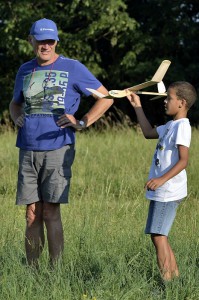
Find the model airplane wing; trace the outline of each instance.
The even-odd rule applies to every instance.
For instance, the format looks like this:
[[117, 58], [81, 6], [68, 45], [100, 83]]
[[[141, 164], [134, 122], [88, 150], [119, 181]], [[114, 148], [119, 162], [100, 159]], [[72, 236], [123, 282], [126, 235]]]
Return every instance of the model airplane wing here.
[[[113, 90], [109, 91], [109, 95], [113, 98], [122, 98], [127, 96], [131, 94], [131, 92], [128, 88], [128, 91], [124, 90]], [[132, 91], [136, 94], [149, 95], [153, 95], [160, 97], [167, 96], [167, 93], [152, 92], [142, 91]], [[151, 101], [153, 99], [152, 97]]]
[[156, 100], [165, 96], [166, 98], [167, 96], [166, 92], [165, 94], [158, 94], [158, 95], [154, 97], [149, 99], [151, 101], [152, 100]]
[[101, 93], [94, 89], [90, 88], [85, 88], [93, 94], [100, 98], [112, 99], [113, 97], [109, 94], [105, 95]]
[[[90, 88], [85, 88], [88, 90], [93, 94], [101, 98], [107, 98], [105, 99], [116, 98], [121, 98], [125, 97], [131, 93], [131, 91], [136, 92], [134, 93], [140, 94], [155, 95], [157, 100], [157, 97], [162, 97], [167, 95], [165, 92], [166, 90], [162, 81], [162, 80], [168, 69], [171, 63], [171, 61], [167, 60], [162, 61], [162, 62], [157, 70], [151, 80], [131, 87], [126, 90], [113, 90], [109, 91], [107, 95], [105, 95], [95, 90]], [[158, 93], [154, 92], [141, 92], [140, 90], [150, 86], [154, 85], [157, 84], [158, 88]]]
[[[158, 95], [161, 97], [166, 95], [165, 91], [166, 91], [165, 87], [162, 81], [162, 80], [168, 69], [171, 63], [171, 61], [167, 60], [162, 61], [162, 62], [154, 75], [151, 80], [140, 84], [136, 85], [127, 89], [130, 91], [132, 91], [138, 94]], [[127, 96], [127, 92], [124, 90], [111, 90], [108, 94], [115, 98], [121, 98]], [[156, 85], [157, 84], [159, 93], [147, 92], [140, 92], [140, 90], [150, 86]]]
[[[85, 88], [93, 94], [100, 98], [110, 99], [115, 98], [122, 98], [127, 96], [131, 94], [131, 91], [121, 90], [111, 90], [108, 95], [105, 95], [101, 93], [96, 90], [89, 88]], [[149, 100], [154, 100], [160, 97], [167, 96], [167, 94], [166, 93], [150, 92], [135, 91], [136, 94], [153, 95], [157, 96]]]

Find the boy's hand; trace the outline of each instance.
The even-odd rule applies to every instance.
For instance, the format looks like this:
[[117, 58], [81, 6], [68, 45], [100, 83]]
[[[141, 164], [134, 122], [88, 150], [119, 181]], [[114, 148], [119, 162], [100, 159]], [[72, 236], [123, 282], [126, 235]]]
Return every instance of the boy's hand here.
[[[141, 107], [140, 97], [136, 94], [132, 92], [131, 93], [131, 94], [127, 96], [128, 99], [131, 104], [134, 108], [137, 107]], [[130, 91], [128, 90], [127, 90], [128, 92]]]
[[148, 190], [155, 191], [158, 187], [162, 186], [165, 182], [166, 181], [162, 178], [161, 177], [157, 178], [152, 178], [146, 182], [145, 186], [144, 188]]

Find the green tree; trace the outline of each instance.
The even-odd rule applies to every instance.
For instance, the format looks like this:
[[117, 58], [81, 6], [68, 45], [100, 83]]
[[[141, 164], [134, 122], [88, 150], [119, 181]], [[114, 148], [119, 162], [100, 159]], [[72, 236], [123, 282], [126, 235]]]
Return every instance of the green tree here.
[[[9, 103], [12, 97], [15, 75], [20, 65], [32, 58], [33, 52], [27, 40], [28, 33], [33, 22], [43, 17], [52, 19], [57, 23], [59, 30], [60, 42], [58, 46], [59, 53], [81, 61], [97, 76], [108, 89], [114, 89], [125, 88], [149, 79], [163, 59], [170, 59], [172, 63], [165, 77], [164, 81], [167, 87], [170, 82], [178, 80], [188, 80], [198, 89], [199, 61], [198, 55], [199, 43], [197, 35], [199, 31], [199, 3], [195, 0], [177, 1], [167, 0], [105, 0], [73, 0], [63, 1], [59, 0], [47, 1], [14, 0], [5, 2], [0, 0], [0, 10], [1, 14], [0, 27], [0, 97], [1, 101], [0, 116], [5, 118]], [[152, 102], [146, 97], [142, 97], [143, 104], [146, 111], [154, 124], [162, 122], [163, 114], [161, 101]], [[127, 100], [116, 101], [112, 109], [118, 108], [133, 119], [135, 118], [134, 111], [130, 110]], [[198, 123], [198, 108], [191, 116], [194, 124]]]
[[[94, 1], [90, 0], [82, 1], [78, 0], [70, 1], [52, 1], [50, 2], [45, 0], [41, 3], [37, 1], [18, 1], [0, 2], [0, 8], [2, 15], [2, 21], [0, 29], [1, 38], [0, 43], [1, 61], [0, 80], [2, 103], [1, 112], [6, 109], [11, 98], [15, 76], [18, 68], [22, 63], [30, 59], [33, 54], [30, 46], [27, 40], [27, 36], [32, 23], [36, 20], [44, 17], [53, 19], [58, 24], [60, 40], [59, 52], [69, 57], [78, 59], [82, 62], [105, 84], [109, 87], [113, 87], [113, 82], [117, 87], [123, 80], [123, 75], [119, 68], [126, 54], [126, 42], [136, 34], [137, 22], [133, 19], [129, 18], [124, 2], [120, 0]], [[135, 64], [136, 58], [136, 54], [131, 56]]]
[[[132, 5], [130, 0], [126, 0], [125, 2], [128, 7], [129, 16], [136, 19], [140, 26], [140, 33], [143, 44], [143, 51], [141, 51], [137, 57], [137, 65], [135, 70], [129, 69], [128, 78], [140, 77], [140, 72], [148, 70], [150, 74], [154, 64], [157, 64], [160, 59], [170, 59], [172, 63], [164, 80], [166, 87], [173, 81], [184, 80], [192, 83], [199, 91], [199, 85], [198, 81], [199, 75], [199, 55], [198, 57], [199, 43], [198, 35], [199, 29], [199, 2], [195, 0], [178, 0], [174, 1], [170, 0], [134, 0]], [[198, 125], [199, 109], [198, 101], [194, 109], [191, 110], [190, 117], [192, 124]], [[157, 110], [161, 112], [161, 108]]]

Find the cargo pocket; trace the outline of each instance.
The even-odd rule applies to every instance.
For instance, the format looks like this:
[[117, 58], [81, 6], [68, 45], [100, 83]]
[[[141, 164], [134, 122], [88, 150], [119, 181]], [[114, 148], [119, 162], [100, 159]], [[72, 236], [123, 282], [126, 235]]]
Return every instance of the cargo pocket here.
[[71, 167], [65, 166], [63, 167], [61, 167], [58, 171], [59, 175], [62, 177], [67, 178], [71, 178], [72, 174]]

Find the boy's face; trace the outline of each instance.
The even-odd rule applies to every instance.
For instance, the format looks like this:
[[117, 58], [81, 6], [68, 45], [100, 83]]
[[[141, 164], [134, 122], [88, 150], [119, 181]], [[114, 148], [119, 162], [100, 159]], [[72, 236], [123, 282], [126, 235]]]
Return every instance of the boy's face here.
[[185, 104], [183, 99], [179, 99], [176, 94], [175, 88], [169, 88], [167, 92], [167, 97], [164, 101], [165, 111], [167, 115], [172, 116], [173, 116], [174, 119], [178, 119], [179, 116], [181, 116], [181, 113], [184, 112]]

